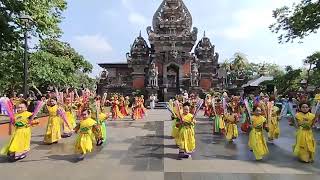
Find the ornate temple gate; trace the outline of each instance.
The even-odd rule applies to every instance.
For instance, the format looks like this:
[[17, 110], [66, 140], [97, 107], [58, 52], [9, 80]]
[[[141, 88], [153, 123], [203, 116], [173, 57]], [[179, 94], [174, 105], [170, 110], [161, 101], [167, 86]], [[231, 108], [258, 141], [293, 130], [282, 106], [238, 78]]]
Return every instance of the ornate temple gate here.
[[[130, 82], [126, 82], [126, 88], [131, 88], [132, 91], [139, 90], [147, 90], [146, 97], [152, 94], [157, 94], [160, 101], [167, 101], [183, 90], [202, 91], [208, 91], [212, 88], [216, 88], [218, 75], [217, 73], [218, 67], [218, 61], [219, 55], [214, 51], [215, 46], [211, 44], [210, 40], [204, 35], [202, 39], [196, 45], [198, 30], [196, 27], [192, 27], [192, 16], [182, 0], [163, 0], [153, 17], [152, 26], [147, 27], [148, 38], [150, 46], [140, 34], [134, 41], [129, 53], [127, 53], [127, 71], [130, 72]], [[108, 90], [108, 86], [112, 87], [113, 84], [106, 84], [103, 82], [112, 82], [107, 79], [100, 82], [100, 87]], [[106, 68], [111, 67], [110, 64], [98, 64], [102, 67]], [[195, 46], [194, 53], [191, 52]], [[119, 68], [123, 68], [122, 64]]]

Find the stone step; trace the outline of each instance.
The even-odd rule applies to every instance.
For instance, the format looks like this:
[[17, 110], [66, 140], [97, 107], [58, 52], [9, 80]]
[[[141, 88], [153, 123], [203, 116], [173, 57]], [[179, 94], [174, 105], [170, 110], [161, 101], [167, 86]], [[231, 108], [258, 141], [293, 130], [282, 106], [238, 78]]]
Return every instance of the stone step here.
[[[156, 103], [155, 104], [155, 109], [166, 109], [166, 102], [158, 102]], [[147, 108], [150, 109], [150, 107], [148, 104]]]

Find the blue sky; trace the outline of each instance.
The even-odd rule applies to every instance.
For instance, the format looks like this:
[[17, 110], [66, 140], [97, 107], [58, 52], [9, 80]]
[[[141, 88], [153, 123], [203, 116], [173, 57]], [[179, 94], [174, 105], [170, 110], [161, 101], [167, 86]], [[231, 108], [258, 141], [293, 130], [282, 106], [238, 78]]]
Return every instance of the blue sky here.
[[[320, 34], [314, 34], [304, 39], [302, 44], [297, 43], [278, 44], [277, 35], [270, 32], [268, 27], [274, 20], [272, 17], [272, 10], [283, 5], [289, 5], [300, 0], [192, 0], [183, 0], [193, 16], [193, 25], [199, 29], [198, 40], [203, 36], [203, 31], [206, 31], [206, 36], [210, 37], [212, 43], [216, 46], [216, 50], [220, 55], [220, 62], [232, 57], [235, 52], [241, 52], [247, 55], [250, 62], [261, 63], [265, 62], [276, 63], [282, 66], [289, 64], [295, 67], [302, 66], [303, 59], [317, 50], [317, 42], [320, 42]], [[162, 1], [163, 0], [68, 0], [68, 8], [64, 14], [65, 18], [61, 26], [64, 33], [62, 40], [69, 42], [72, 46], [89, 60], [94, 66], [94, 74], [98, 74], [100, 70], [96, 63], [121, 62], [126, 62], [125, 55], [130, 49], [130, 45], [139, 34], [140, 29], [143, 35], [147, 40], [146, 27], [152, 25], [152, 16]]]

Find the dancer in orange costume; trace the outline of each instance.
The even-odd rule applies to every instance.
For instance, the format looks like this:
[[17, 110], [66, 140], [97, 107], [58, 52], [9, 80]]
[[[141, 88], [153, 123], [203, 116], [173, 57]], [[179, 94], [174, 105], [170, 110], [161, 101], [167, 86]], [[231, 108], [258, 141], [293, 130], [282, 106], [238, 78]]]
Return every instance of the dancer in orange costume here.
[[114, 95], [112, 102], [111, 100], [112, 106], [112, 111], [111, 109], [112, 113], [112, 119], [115, 120], [119, 118], [121, 119], [124, 118], [119, 109], [119, 104], [118, 95]]
[[135, 97], [135, 101], [133, 105], [133, 109], [132, 118], [134, 120], [142, 119], [145, 113], [145, 110], [144, 109], [142, 97]]
[[126, 96], [125, 99], [125, 108], [128, 113], [129, 116], [132, 112], [132, 109], [130, 112], [129, 105], [130, 105], [130, 101], [129, 98], [130, 100], [129, 96]]
[[207, 94], [206, 96], [205, 103], [205, 107], [204, 116], [210, 117], [211, 116], [212, 108], [212, 99], [210, 94]]
[[196, 96], [194, 95], [196, 94], [191, 94], [190, 97], [190, 102], [189, 100], [190, 104], [190, 113], [193, 114], [194, 114], [196, 106], [197, 100]]
[[124, 97], [122, 96], [120, 96], [119, 104], [119, 108], [122, 115], [124, 116], [128, 116], [129, 114], [126, 107], [126, 101]]

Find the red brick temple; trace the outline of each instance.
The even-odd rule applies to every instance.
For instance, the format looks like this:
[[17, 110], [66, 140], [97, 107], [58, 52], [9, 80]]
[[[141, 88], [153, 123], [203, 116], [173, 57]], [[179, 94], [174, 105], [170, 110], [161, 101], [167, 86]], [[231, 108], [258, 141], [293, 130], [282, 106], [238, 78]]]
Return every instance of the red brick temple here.
[[219, 88], [218, 77], [218, 61], [219, 55], [215, 51], [215, 47], [205, 35], [197, 43], [198, 29], [192, 26], [192, 16], [182, 0], [163, 0], [153, 17], [153, 21], [152, 26], [147, 27], [149, 46], [145, 39], [140, 35], [135, 39], [130, 51], [126, 55], [127, 63], [112, 63], [98, 64], [103, 68], [97, 90], [99, 95], [105, 92], [116, 92], [130, 95], [137, 90], [141, 90], [147, 94], [157, 94], [159, 101], [166, 101], [185, 90], [189, 91], [206, 92], [213, 88]]

